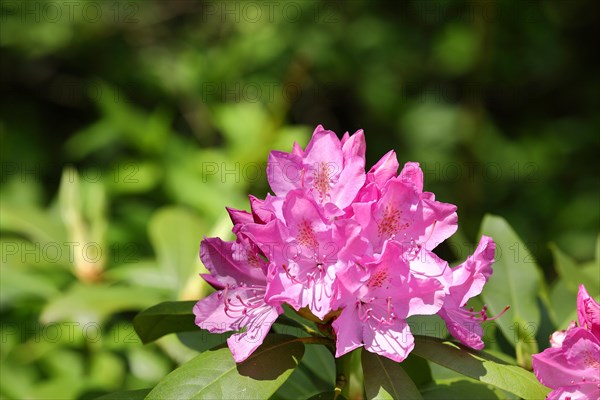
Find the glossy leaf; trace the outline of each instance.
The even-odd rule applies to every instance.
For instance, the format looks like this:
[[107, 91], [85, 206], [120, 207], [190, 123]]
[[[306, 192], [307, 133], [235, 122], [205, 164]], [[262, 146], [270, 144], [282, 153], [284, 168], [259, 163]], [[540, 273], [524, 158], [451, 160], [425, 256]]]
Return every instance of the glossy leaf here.
[[389, 359], [367, 351], [362, 351], [362, 366], [364, 374], [364, 383], [367, 396], [367, 399], [423, 399], [416, 385], [400, 365], [400, 364]]
[[304, 353], [304, 345], [296, 338], [284, 335], [269, 335], [261, 346], [245, 361], [239, 364], [235, 363], [228, 348], [218, 348], [202, 353], [172, 372], [160, 381], [147, 397], [148, 400], [170, 398], [175, 399], [201, 399], [224, 398], [246, 399], [269, 398], [287, 379], [297, 366]]
[[283, 384], [271, 398], [271, 400], [304, 399], [326, 392], [333, 391], [335, 387], [336, 373], [333, 355], [322, 346], [306, 346], [305, 353], [298, 367], [292, 374], [288, 380]]
[[534, 340], [536, 330], [540, 323], [541, 316], [537, 303], [537, 298], [542, 290], [542, 283], [540, 270], [530, 252], [518, 236], [503, 218], [487, 214], [482, 222], [481, 233], [492, 237], [496, 243], [497, 247], [493, 273], [484, 288], [482, 295], [490, 310], [494, 314], [500, 313], [506, 305], [510, 305], [510, 310], [502, 317], [496, 320], [503, 334], [512, 345], [516, 346], [517, 342]]
[[181, 343], [188, 348], [199, 352], [203, 352], [225, 343], [226, 341], [234, 332], [214, 333], [210, 333], [206, 330], [196, 327], [195, 331], [178, 332], [176, 336], [180, 343]]
[[153, 306], [141, 312], [134, 318], [133, 323], [136, 332], [143, 343], [149, 343], [167, 334], [180, 332], [195, 331], [201, 329], [193, 323], [195, 318], [192, 311], [195, 301], [185, 301], [183, 302], [164, 302]]
[[500, 399], [497, 393], [485, 385], [467, 380], [459, 380], [451, 382], [437, 384], [433, 384], [423, 389], [422, 393], [424, 400], [437, 400], [458, 399], [465, 400], [470, 399], [474, 400], [487, 399]]
[[415, 347], [413, 351], [416, 355], [472, 378], [517, 395], [525, 399], [541, 399], [545, 397], [549, 390], [539, 383], [534, 374], [518, 366], [509, 364], [484, 352], [477, 352], [451, 342], [422, 336], [415, 336]]

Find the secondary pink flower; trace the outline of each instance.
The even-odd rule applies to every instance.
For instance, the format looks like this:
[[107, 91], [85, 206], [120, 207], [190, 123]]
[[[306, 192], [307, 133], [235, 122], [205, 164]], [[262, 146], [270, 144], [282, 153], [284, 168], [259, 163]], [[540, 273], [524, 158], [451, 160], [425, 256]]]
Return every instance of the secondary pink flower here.
[[591, 331], [596, 337], [600, 339], [600, 306], [588, 293], [584, 286], [580, 285], [578, 294], [577, 305], [579, 325]]
[[266, 279], [261, 265], [264, 261], [261, 256], [249, 248], [241, 249], [236, 249], [236, 242], [224, 242], [218, 238], [209, 238], [202, 241], [200, 255], [204, 265], [210, 270], [210, 275], [203, 275], [206, 281], [220, 290], [197, 302], [194, 308], [195, 322], [198, 326], [212, 333], [221, 333], [229, 331], [244, 331], [232, 335], [227, 341], [229, 347], [236, 362], [240, 362], [246, 359], [263, 341], [271, 326], [283, 311], [279, 303], [267, 303], [264, 299], [266, 287]]
[[533, 355], [533, 368], [536, 376], [541, 383], [554, 390], [548, 395], [548, 399], [574, 400], [581, 399], [600, 399], [600, 336], [597, 329], [598, 313], [600, 305], [589, 295], [582, 284], [579, 289], [577, 306], [580, 325], [579, 327], [572, 322], [564, 334], [557, 335], [551, 347], [538, 354]]
[[363, 131], [359, 130], [352, 136], [347, 135], [341, 140], [331, 131], [324, 129], [320, 124], [315, 130], [311, 139], [304, 151], [296, 144], [291, 154], [273, 150], [269, 156], [267, 175], [270, 186], [277, 196], [284, 197], [291, 190], [302, 189], [311, 195], [320, 204], [331, 203], [341, 210], [350, 205], [365, 181], [365, 141]]
[[417, 278], [411, 274], [409, 264], [404, 258], [404, 252], [397, 243], [387, 242], [380, 256], [377, 260], [363, 264], [352, 263], [346, 270], [339, 273], [339, 295], [335, 305], [342, 308], [341, 313], [332, 324], [337, 336], [336, 345], [336, 358], [356, 348], [364, 345], [365, 349], [399, 362], [405, 359], [414, 347], [414, 339], [406, 322], [407, 317], [417, 314], [431, 315], [436, 313], [442, 305], [444, 293], [443, 287], [438, 280]]
[[465, 306], [470, 298], [480, 295], [487, 280], [492, 273], [491, 265], [494, 261], [495, 244], [490, 237], [483, 236], [474, 253], [463, 263], [452, 269], [452, 282], [449, 288], [449, 293], [446, 297], [443, 306], [438, 314], [443, 318], [450, 333], [464, 344], [480, 351], [485, 346], [482, 340], [483, 330], [480, 324], [487, 320], [496, 319], [506, 311], [508, 307], [497, 316], [488, 319], [486, 306], [480, 312], [476, 312], [471, 308], [467, 310]]

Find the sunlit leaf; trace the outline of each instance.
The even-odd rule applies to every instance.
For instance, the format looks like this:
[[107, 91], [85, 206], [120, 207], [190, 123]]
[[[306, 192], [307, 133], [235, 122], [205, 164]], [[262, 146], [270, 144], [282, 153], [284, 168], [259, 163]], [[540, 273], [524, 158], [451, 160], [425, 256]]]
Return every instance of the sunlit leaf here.
[[422, 395], [425, 400], [434, 400], [461, 399], [467, 400], [470, 399], [474, 400], [489, 399], [500, 399], [499, 394], [495, 392], [486, 385], [466, 380], [458, 380], [453, 382], [434, 384], [422, 389]]
[[534, 374], [516, 365], [511, 365], [484, 352], [477, 352], [447, 341], [421, 336], [415, 336], [415, 347], [413, 351], [416, 355], [472, 378], [517, 395], [525, 399], [541, 399], [545, 397], [549, 390], [538, 382]]
[[261, 346], [246, 360], [239, 364], [235, 363], [228, 348], [219, 348], [202, 353], [172, 372], [159, 382], [147, 397], [148, 400], [169, 398], [178, 399], [204, 398], [243, 399], [269, 398], [288, 378], [297, 366], [304, 353], [304, 345], [294, 337], [283, 335], [269, 335]]

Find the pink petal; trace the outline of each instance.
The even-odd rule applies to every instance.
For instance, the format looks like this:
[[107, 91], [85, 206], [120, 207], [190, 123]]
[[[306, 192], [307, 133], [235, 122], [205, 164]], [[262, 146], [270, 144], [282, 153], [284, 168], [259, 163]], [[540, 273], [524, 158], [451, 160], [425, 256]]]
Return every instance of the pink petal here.
[[254, 222], [251, 214], [248, 212], [244, 210], [238, 210], [233, 208], [227, 207], [226, 208], [226, 209], [234, 225], [245, 223]]
[[336, 357], [340, 357], [345, 354], [361, 346], [362, 346], [362, 323], [359, 319], [356, 306], [354, 305], [350, 305], [341, 311], [341, 314], [333, 321], [332, 326], [336, 333]]
[[265, 224], [270, 221], [274, 217], [272, 212], [265, 208], [265, 201], [257, 198], [255, 196], [249, 195], [249, 199], [250, 203], [251, 211], [254, 222], [261, 224]]
[[388, 180], [396, 176], [399, 166], [395, 152], [392, 150], [387, 153], [371, 168], [367, 174], [369, 181], [374, 181], [378, 187], [383, 187]]
[[233, 335], [227, 339], [228, 346], [236, 363], [244, 362], [263, 342], [271, 327], [280, 313], [276, 309], [271, 307], [252, 323], [246, 326], [245, 332]]
[[458, 305], [464, 306], [469, 299], [481, 293], [487, 280], [492, 273], [491, 265], [494, 263], [495, 244], [491, 238], [483, 235], [473, 255], [469, 256], [465, 262], [452, 269], [453, 275], [453, 281], [450, 290], [450, 296], [455, 299]]
[[413, 187], [416, 192], [421, 193], [423, 190], [423, 173], [418, 162], [407, 162], [404, 166], [399, 175], [399, 179], [408, 186]]
[[366, 146], [363, 131], [359, 130], [346, 141], [343, 146], [344, 164], [339, 177], [338, 184], [333, 188], [332, 192], [331, 201], [336, 204], [339, 208], [343, 209], [350, 205], [355, 198], [358, 192], [365, 182], [366, 177], [364, 169], [365, 167], [365, 154]]
[[584, 285], [580, 285], [578, 293], [577, 304], [578, 318], [580, 326], [589, 329], [600, 341], [600, 304], [595, 301], [588, 293]]
[[386, 357], [398, 362], [403, 361], [414, 348], [414, 338], [406, 322], [398, 319], [392, 325], [385, 325], [383, 324], [379, 327], [372, 326], [375, 322], [363, 325], [363, 338], [365, 349], [369, 351]]
[[567, 334], [563, 342], [562, 350], [564, 351], [564, 355], [572, 368], [578, 370], [580, 379], [585, 379], [588, 381], [595, 381], [600, 384], [600, 342], [591, 332], [581, 328], [576, 328], [567, 332]]
[[427, 226], [423, 235], [425, 242], [425, 248], [431, 250], [435, 248], [444, 241], [455, 233], [458, 227], [458, 217], [456, 211], [457, 207], [452, 204], [435, 201], [428, 199], [423, 199], [423, 223]]
[[264, 274], [260, 268], [256, 268], [245, 262], [234, 260], [233, 256], [234, 254], [233, 242], [225, 242], [218, 238], [206, 238], [201, 242], [200, 253], [200, 258], [213, 277], [223, 284], [228, 284], [232, 285], [243, 282], [249, 284], [253, 284], [264, 285], [265, 279]]
[[277, 151], [272, 151], [269, 155], [268, 159], [267, 176], [270, 187], [278, 196], [284, 196], [291, 190], [302, 187], [302, 173], [303, 169], [302, 164], [302, 159], [298, 156], [293, 154]]
[[474, 349], [479, 350], [483, 349], [484, 344], [481, 338], [483, 334], [483, 330], [480, 323], [465, 316], [464, 312], [459, 309], [448, 309], [444, 306], [438, 314], [446, 323], [447, 328], [451, 335], [462, 343]]
[[600, 387], [595, 383], [585, 383], [583, 384], [561, 387], [549, 393], [546, 400], [581, 400], [600, 399]]
[[549, 348], [538, 354], [533, 355], [533, 368], [536, 376], [541, 383], [553, 389], [580, 384], [584, 378], [588, 382], [600, 382], [600, 377], [598, 371], [600, 367], [599, 348], [598, 343], [594, 336], [583, 328], [574, 328], [568, 332], [561, 348]]

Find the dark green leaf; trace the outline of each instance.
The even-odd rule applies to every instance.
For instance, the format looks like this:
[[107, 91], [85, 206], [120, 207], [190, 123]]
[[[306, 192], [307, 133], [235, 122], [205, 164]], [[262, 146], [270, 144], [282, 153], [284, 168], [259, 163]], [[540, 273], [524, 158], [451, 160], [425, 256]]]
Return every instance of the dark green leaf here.
[[206, 330], [196, 327], [196, 331], [182, 332], [178, 332], [177, 337], [179, 341], [189, 348], [201, 352], [206, 351], [224, 343], [234, 332], [216, 333], [210, 333]]
[[239, 364], [235, 363], [228, 348], [219, 348], [202, 353], [172, 372], [160, 381], [147, 397], [147, 399], [212, 399], [216, 398], [229, 399], [244, 399], [269, 398], [287, 379], [297, 366], [304, 353], [304, 345], [296, 338], [284, 335], [269, 335], [261, 346], [246, 360]]
[[415, 355], [411, 353], [400, 365], [408, 375], [411, 379], [419, 388], [433, 382], [432, 372], [428, 362], [422, 358]]
[[416, 385], [406, 373], [399, 363], [389, 359], [367, 351], [362, 351], [362, 366], [364, 373], [364, 381], [366, 393], [368, 399], [397, 399], [401, 398], [412, 399], [423, 399]]
[[322, 392], [332, 391], [335, 387], [335, 377], [336, 375], [334, 357], [331, 353], [321, 346], [307, 346], [303, 358], [299, 365], [289, 378], [277, 391], [270, 399], [272, 400], [305, 399]]
[[181, 332], [192, 331], [196, 331], [200, 329], [194, 322], [195, 318], [192, 310], [196, 302], [194, 301], [183, 301], [181, 302], [164, 302], [151, 307], [141, 312], [134, 318], [133, 323], [136, 332], [144, 344], [149, 343], [167, 334]]
[[542, 399], [550, 391], [539, 383], [533, 374], [518, 366], [509, 364], [486, 353], [474, 351], [447, 341], [421, 336], [415, 336], [414, 354], [452, 370], [456, 371], [466, 376], [480, 381], [517, 395], [525, 399]]
[[498, 394], [491, 389], [486, 385], [466, 380], [459, 380], [457, 381], [441, 384], [433, 384], [423, 389], [422, 393], [424, 400], [465, 400], [470, 399], [474, 400], [489, 399], [499, 399]]

